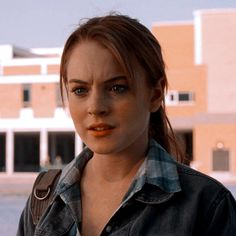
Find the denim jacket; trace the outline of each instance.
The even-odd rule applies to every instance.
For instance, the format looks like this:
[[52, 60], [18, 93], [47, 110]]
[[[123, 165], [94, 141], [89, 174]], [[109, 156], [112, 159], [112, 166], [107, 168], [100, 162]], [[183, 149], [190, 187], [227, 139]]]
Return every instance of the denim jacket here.
[[[140, 235], [179, 236], [189, 236], [193, 235], [198, 236], [231, 236], [236, 235], [236, 204], [235, 200], [229, 191], [221, 184], [215, 180], [188, 167], [178, 163], [158, 144], [152, 139], [149, 144], [149, 150], [146, 158], [136, 175], [128, 191], [119, 207], [111, 217], [100, 234], [103, 235], [122, 236], [129, 235], [136, 236]], [[79, 183], [83, 169], [89, 159], [93, 157], [93, 153], [86, 147], [81, 154], [65, 167], [63, 171], [56, 189], [54, 199], [42, 216], [36, 227], [33, 225], [30, 210], [30, 196], [20, 219], [17, 235], [20, 236], [50, 236], [79, 236], [81, 227], [81, 210], [80, 187]]]

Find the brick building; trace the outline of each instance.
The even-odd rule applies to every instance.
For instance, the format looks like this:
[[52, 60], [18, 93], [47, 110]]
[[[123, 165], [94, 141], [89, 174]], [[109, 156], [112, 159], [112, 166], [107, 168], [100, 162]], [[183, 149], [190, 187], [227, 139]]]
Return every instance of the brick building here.
[[169, 92], [166, 99], [167, 103], [169, 116], [174, 128], [186, 144], [186, 150], [192, 160], [192, 166], [219, 179], [230, 179], [235, 178], [236, 174], [236, 68], [236, 9], [227, 9], [225, 10], [206, 10], [194, 12], [194, 18], [193, 22], [184, 22], [158, 23], [154, 24], [152, 30], [154, 34], [159, 40], [162, 46], [165, 59], [167, 66], [167, 73], [169, 81]]
[[[236, 178], [236, 69], [235, 65], [236, 61], [236, 9], [229, 9], [225, 10], [206, 10], [194, 12], [194, 19], [190, 22], [167, 22], [153, 24], [152, 31], [161, 43], [167, 67], [167, 73], [169, 81], [169, 91], [166, 97], [168, 113], [173, 126], [184, 146], [193, 167], [201, 171], [221, 179], [226, 178]], [[67, 111], [63, 110], [59, 94], [59, 78], [58, 74], [60, 59], [61, 49], [34, 49], [26, 50], [3, 44], [0, 48], [0, 98], [1, 102], [0, 111], [0, 170], [9, 174], [16, 172], [29, 172], [36, 171], [48, 161], [53, 165], [60, 155], [63, 163], [67, 163], [82, 149], [81, 139], [75, 134], [72, 122]]]
[[42, 167], [49, 164], [54, 165], [58, 163], [59, 158], [62, 158], [61, 163], [67, 163], [72, 160], [76, 153], [80, 152], [82, 145], [80, 139], [74, 132], [73, 124], [67, 111], [62, 107], [62, 103], [60, 98], [59, 79], [58, 73], [60, 60], [61, 49], [36, 49], [26, 50], [9, 45], [2, 45], [0, 48], [0, 97], [1, 104], [0, 109], [0, 170], [9, 174], [16, 172], [32, 172], [37, 171]]

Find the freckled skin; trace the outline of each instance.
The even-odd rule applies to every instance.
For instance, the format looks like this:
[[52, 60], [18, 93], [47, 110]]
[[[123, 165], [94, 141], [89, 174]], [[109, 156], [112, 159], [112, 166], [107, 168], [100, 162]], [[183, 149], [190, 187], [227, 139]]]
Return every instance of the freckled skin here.
[[[70, 112], [76, 129], [85, 144], [95, 153], [106, 155], [122, 154], [122, 152], [143, 150], [144, 146], [146, 146], [148, 141], [148, 129], [150, 112], [153, 108], [152, 97], [153, 92], [146, 84], [146, 78], [141, 68], [137, 64], [137, 71], [134, 81], [127, 77], [111, 53], [101, 45], [94, 41], [84, 41], [76, 46], [73, 50], [70, 56], [67, 69], [68, 87], [68, 99]], [[108, 124], [114, 128], [106, 135], [97, 136], [92, 134], [91, 130], [87, 130], [89, 126], [97, 123]]]

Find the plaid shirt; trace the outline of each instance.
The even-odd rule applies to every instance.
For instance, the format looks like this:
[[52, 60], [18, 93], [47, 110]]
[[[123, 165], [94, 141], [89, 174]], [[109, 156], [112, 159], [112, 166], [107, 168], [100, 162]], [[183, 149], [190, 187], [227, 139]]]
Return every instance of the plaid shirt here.
[[[121, 207], [136, 193], [142, 189], [145, 183], [151, 184], [157, 186], [167, 193], [173, 193], [181, 191], [177, 170], [176, 163], [170, 155], [154, 140], [150, 140], [149, 145], [148, 154], [133, 180], [131, 185], [122, 202], [120, 206]], [[79, 184], [81, 178], [81, 174], [87, 162], [92, 158], [93, 154], [88, 148], [85, 148], [81, 154], [64, 169], [59, 182], [56, 192], [70, 208], [74, 218], [76, 222], [79, 227], [81, 226], [81, 197], [80, 193]]]

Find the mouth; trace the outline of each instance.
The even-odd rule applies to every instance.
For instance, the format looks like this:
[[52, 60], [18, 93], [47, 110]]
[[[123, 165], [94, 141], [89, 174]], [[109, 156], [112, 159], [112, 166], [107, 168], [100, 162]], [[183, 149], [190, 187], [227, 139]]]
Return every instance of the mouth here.
[[89, 125], [88, 130], [93, 136], [98, 137], [106, 136], [110, 134], [111, 134], [111, 133], [115, 127], [111, 125], [105, 124], [95, 124], [90, 126]]

